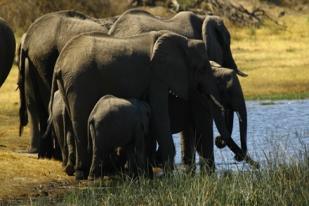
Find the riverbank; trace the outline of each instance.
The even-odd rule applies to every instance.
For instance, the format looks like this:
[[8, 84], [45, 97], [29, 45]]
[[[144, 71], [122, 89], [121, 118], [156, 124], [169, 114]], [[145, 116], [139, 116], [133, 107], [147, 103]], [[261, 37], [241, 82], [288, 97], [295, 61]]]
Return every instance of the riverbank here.
[[[107, 181], [106, 187], [90, 185], [89, 189], [75, 182], [73, 178], [65, 176], [60, 163], [52, 160], [38, 160], [33, 156], [26, 154], [29, 140], [29, 127], [25, 129], [23, 137], [18, 137], [18, 113], [19, 101], [16, 89], [17, 73], [17, 67], [15, 66], [0, 91], [0, 206], [4, 200], [22, 198], [24, 204], [31, 204], [32, 199], [38, 205], [51, 203], [80, 205], [87, 204], [120, 205], [139, 204], [168, 205], [172, 204], [193, 205], [220, 205], [224, 204], [237, 205], [245, 204], [252, 205], [308, 205], [309, 190], [308, 151], [306, 152], [302, 162], [289, 165], [279, 165], [261, 170], [248, 172], [228, 172], [222, 176], [197, 176], [193, 177], [180, 174], [167, 178], [155, 179], [154, 181], [142, 180], [138, 183], [127, 181]], [[232, 39], [232, 51], [238, 65], [241, 69], [250, 75], [246, 78], [239, 77], [243, 88], [246, 99], [294, 99], [309, 98], [309, 60], [308, 56], [309, 46], [309, 15], [300, 15], [296, 12], [290, 11], [280, 19], [286, 26], [286, 30], [269, 22], [260, 28], [243, 28], [227, 25], [231, 33]], [[61, 194], [58, 200], [55, 196], [59, 190]], [[63, 197], [63, 192], [69, 193]]]
[[138, 181], [122, 180], [106, 180], [89, 183], [85, 186], [74, 187], [63, 196], [56, 198], [45, 197], [23, 202], [24, 204], [30, 203], [33, 205], [129, 205], [309, 205], [309, 161], [308, 152], [303, 154], [302, 158], [289, 165], [285, 165], [280, 162], [270, 160], [267, 167], [263, 169], [252, 171], [223, 172], [219, 175], [215, 174], [210, 176], [200, 174], [193, 176], [181, 173], [176, 173], [168, 177], [153, 179], [155, 180], [143, 179]]

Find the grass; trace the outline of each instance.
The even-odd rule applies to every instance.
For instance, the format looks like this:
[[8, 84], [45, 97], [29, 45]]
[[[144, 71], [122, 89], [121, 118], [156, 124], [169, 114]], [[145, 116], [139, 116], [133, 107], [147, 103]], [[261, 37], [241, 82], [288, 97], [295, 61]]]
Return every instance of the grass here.
[[0, 183], [0, 206], [2, 200], [7, 199], [31, 196], [33, 195], [37, 195], [49, 189], [50, 185], [46, 184], [52, 182], [56, 185], [67, 184], [72, 178], [67, 177], [62, 170], [60, 163], [52, 160], [38, 160], [36, 156], [27, 154], [25, 153], [27, 149], [29, 140], [29, 128], [25, 129], [23, 137], [18, 137], [18, 92], [16, 91], [17, 73], [17, 68], [14, 66], [8, 78], [0, 90]]
[[[289, 165], [284, 164], [270, 165], [262, 170], [247, 172], [228, 172], [223, 175], [203, 176], [205, 175], [190, 176], [177, 172], [169, 177], [156, 179], [152, 181], [143, 179], [137, 182], [115, 180], [92, 183], [75, 183], [71, 177], [67, 177], [62, 170], [60, 163], [52, 160], [37, 160], [35, 156], [24, 153], [27, 149], [29, 142], [29, 128], [25, 129], [23, 137], [18, 137], [18, 92], [16, 91], [17, 69], [15, 66], [0, 91], [0, 204], [10, 204], [9, 200], [22, 198], [22, 204], [46, 205], [50, 204], [75, 205], [143, 205], [149, 204], [158, 205], [285, 205], [309, 205], [309, 187], [308, 152], [305, 153], [301, 162], [295, 162]], [[238, 66], [250, 76], [246, 78], [240, 78], [245, 95], [247, 99], [297, 99], [309, 97], [309, 74], [307, 70], [309, 66], [309, 15], [299, 15], [289, 11], [281, 20], [288, 28], [284, 30], [268, 22], [260, 28], [239, 28], [228, 24], [232, 37], [232, 50]], [[159, 14], [167, 12], [155, 7], [148, 10]], [[57, 198], [53, 194], [60, 192]], [[59, 187], [67, 189], [59, 191]], [[44, 198], [40, 197], [48, 195]]]
[[247, 99], [300, 99], [309, 97], [309, 74], [308, 70], [309, 66], [309, 20], [308, 22], [309, 15], [298, 15], [294, 13], [286, 15], [282, 20], [288, 28], [283, 29], [273, 24], [266, 22], [266, 25], [260, 28], [251, 27], [247, 28], [230, 27], [232, 38], [232, 49], [234, 57], [239, 67], [249, 75], [247, 78], [240, 78], [245, 95]]
[[302, 161], [297, 161], [289, 165], [274, 165], [271, 160], [269, 164], [265, 169], [247, 172], [227, 172], [220, 175], [215, 175], [207, 176], [202, 174], [194, 176], [184, 174], [180, 172], [164, 178], [158, 178], [153, 180], [143, 179], [136, 181], [132, 181], [128, 180], [124, 181], [99, 181], [87, 187], [79, 187], [58, 199], [40, 198], [32, 202], [33, 205], [114, 205], [309, 205], [309, 161], [308, 152], [305, 152]]

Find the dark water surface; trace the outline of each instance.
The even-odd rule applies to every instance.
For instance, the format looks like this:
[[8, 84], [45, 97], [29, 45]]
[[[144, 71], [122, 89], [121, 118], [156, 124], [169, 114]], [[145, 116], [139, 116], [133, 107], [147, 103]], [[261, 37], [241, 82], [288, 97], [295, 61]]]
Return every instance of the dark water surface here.
[[[248, 149], [249, 153], [254, 159], [259, 161], [262, 165], [266, 163], [268, 159], [274, 158], [286, 161], [295, 161], [299, 156], [299, 154], [309, 150], [309, 99], [305, 100], [288, 100], [269, 102], [271, 101], [247, 101], [248, 123]], [[248, 165], [244, 163], [239, 163], [234, 160], [234, 154], [227, 148], [221, 149], [215, 148], [215, 159], [217, 169], [247, 169]], [[238, 119], [236, 113], [234, 116], [234, 127], [232, 137], [240, 146]], [[181, 163], [181, 155], [179, 134], [174, 135], [174, 140], [177, 152], [176, 157], [176, 164]], [[218, 135], [216, 128], [215, 131], [214, 136]]]

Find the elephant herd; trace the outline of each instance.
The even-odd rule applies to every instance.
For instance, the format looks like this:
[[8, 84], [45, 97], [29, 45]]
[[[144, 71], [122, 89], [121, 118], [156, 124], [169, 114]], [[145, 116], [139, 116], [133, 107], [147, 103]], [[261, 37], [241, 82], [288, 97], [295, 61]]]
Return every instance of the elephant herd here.
[[[42, 158], [54, 158], [62, 160], [66, 173], [80, 179], [92, 178], [125, 170], [131, 175], [146, 174], [152, 176], [152, 166], [161, 166], [167, 173], [174, 168], [175, 149], [172, 134], [181, 132], [183, 163], [190, 168], [195, 168], [195, 151], [200, 155], [201, 169], [209, 172], [215, 170], [213, 127], [213, 120], [221, 136], [216, 138], [215, 143], [220, 149], [227, 145], [235, 154], [235, 159], [239, 161], [244, 160], [253, 165], [258, 165], [247, 155], [247, 115], [245, 101], [239, 80], [237, 75], [246, 76], [237, 66], [233, 58], [230, 46], [230, 34], [220, 17], [210, 15], [204, 16], [184, 11], [168, 19], [158, 17], [139, 9], [130, 9], [119, 16], [102, 19], [96, 19], [75, 11], [67, 10], [47, 14], [34, 21], [22, 37], [17, 51], [19, 72], [18, 83], [20, 94], [20, 134], [30, 118], [31, 140], [29, 152], [36, 153]], [[1, 39], [7, 38], [5, 47], [8, 57], [2, 56], [3, 44], [0, 49], [1, 60], [0, 86], [4, 81], [12, 64], [14, 56], [7, 51], [15, 51], [15, 42], [13, 33], [5, 22], [0, 20]], [[231, 137], [233, 126], [234, 112], [238, 115], [241, 147], [236, 144]], [[10, 60], [3, 66], [3, 59]]]

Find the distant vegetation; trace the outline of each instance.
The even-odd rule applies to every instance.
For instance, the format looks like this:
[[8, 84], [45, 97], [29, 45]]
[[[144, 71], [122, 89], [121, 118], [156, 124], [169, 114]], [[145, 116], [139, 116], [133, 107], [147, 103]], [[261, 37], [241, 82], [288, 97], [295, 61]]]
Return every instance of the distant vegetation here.
[[[104, 18], [104, 17], [117, 15], [129, 8], [129, 0], [0, 0], [0, 16], [5, 19], [6, 19], [19, 35], [24, 32], [33, 21], [40, 16], [47, 13], [60, 10], [70, 9], [74, 9], [82, 12], [88, 15], [98, 18]], [[182, 8], [187, 8], [187, 6], [196, 5], [197, 9], [211, 9], [208, 4], [214, 0], [178, 0], [178, 1]], [[309, 0], [258, 0], [262, 2], [272, 3], [283, 6], [300, 5], [309, 4]], [[167, 5], [168, 0], [156, 0], [157, 4], [165, 6]], [[238, 3], [242, 3], [247, 1], [235, 1]], [[257, 2], [252, 0], [252, 4], [253, 2]]]
[[99, 18], [116, 15], [122, 12], [127, 8], [128, 2], [127, 0], [0, 0], [0, 16], [7, 20], [18, 33], [25, 31], [32, 22], [37, 18], [43, 14], [55, 11], [69, 9], [74, 9], [82, 12], [88, 15]]

